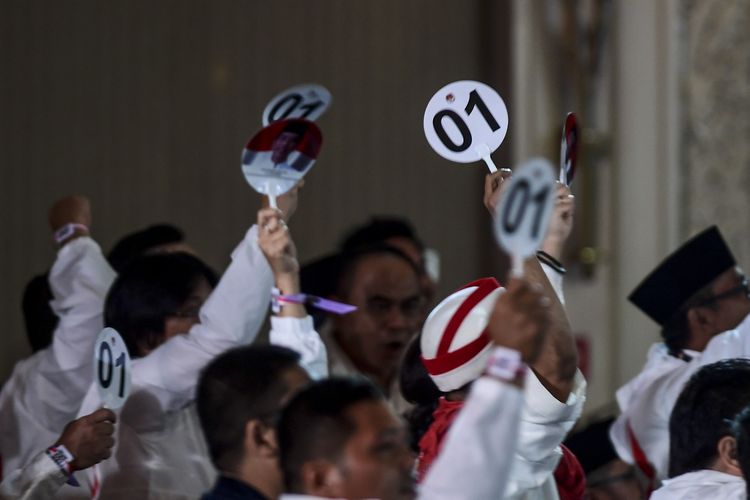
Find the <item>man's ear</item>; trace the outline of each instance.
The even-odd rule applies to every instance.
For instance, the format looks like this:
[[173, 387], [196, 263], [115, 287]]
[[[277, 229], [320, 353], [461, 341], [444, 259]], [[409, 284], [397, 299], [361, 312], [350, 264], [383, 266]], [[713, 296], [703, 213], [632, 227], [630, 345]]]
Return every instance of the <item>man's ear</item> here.
[[742, 477], [742, 473], [738, 458], [736, 441], [734, 437], [730, 436], [723, 436], [717, 444], [718, 468], [723, 472]]
[[301, 470], [301, 477], [303, 484], [305, 494], [316, 496], [332, 498], [343, 498], [342, 488], [343, 478], [337, 466], [329, 461], [321, 459], [309, 461], [303, 464]]
[[246, 453], [259, 458], [276, 457], [278, 453], [275, 431], [272, 427], [267, 426], [257, 419], [246, 421], [244, 440], [244, 446]]

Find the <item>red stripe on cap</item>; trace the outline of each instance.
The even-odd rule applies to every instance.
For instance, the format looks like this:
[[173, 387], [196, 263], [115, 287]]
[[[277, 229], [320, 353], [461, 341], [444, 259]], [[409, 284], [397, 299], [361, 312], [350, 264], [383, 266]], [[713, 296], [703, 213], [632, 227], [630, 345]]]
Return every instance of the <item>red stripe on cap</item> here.
[[493, 278], [485, 278], [471, 282], [461, 289], [476, 287], [478, 288], [459, 306], [457, 310], [451, 318], [446, 327], [437, 350], [436, 357], [449, 353], [450, 346], [460, 326], [468, 314], [473, 308], [493, 291], [501, 285]]
[[458, 330], [466, 317], [475, 306], [501, 285], [493, 278], [482, 278], [466, 285], [462, 289], [473, 287], [478, 287], [458, 308], [448, 323], [441, 338], [435, 358], [431, 359], [422, 358], [423, 363], [430, 374], [437, 375], [450, 371], [468, 362], [482, 351], [489, 343], [489, 337], [485, 329], [477, 339], [452, 352], [449, 349]]
[[489, 337], [485, 330], [478, 338], [453, 352], [449, 352], [433, 359], [427, 359], [422, 356], [422, 361], [429, 374], [437, 376], [450, 371], [467, 363], [485, 349], [489, 343]]

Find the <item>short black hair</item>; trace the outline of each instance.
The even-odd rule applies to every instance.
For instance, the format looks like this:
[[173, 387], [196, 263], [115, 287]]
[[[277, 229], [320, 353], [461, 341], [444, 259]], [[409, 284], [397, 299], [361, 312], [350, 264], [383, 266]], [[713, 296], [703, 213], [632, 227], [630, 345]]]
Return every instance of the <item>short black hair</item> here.
[[282, 401], [289, 391], [283, 376], [286, 371], [299, 366], [300, 355], [294, 351], [280, 346], [266, 345], [262, 346], [244, 346], [229, 350], [216, 358], [203, 369], [197, 388], [197, 410], [212, 461], [218, 470], [233, 471], [242, 457], [246, 423], [251, 420], [260, 420], [269, 426], [274, 425], [281, 409]]
[[733, 430], [737, 445], [737, 456], [743, 476], [746, 480], [748, 497], [750, 497], [750, 471], [750, 406], [746, 406], [735, 419], [733, 423]]
[[356, 430], [353, 422], [347, 417], [346, 412], [353, 406], [361, 402], [372, 401], [385, 401], [383, 394], [370, 382], [366, 378], [342, 377], [332, 377], [312, 384], [295, 395], [282, 412], [277, 431], [280, 449], [280, 463], [287, 491], [293, 493], [303, 493], [303, 484], [300, 474], [302, 466], [307, 462], [319, 458], [335, 461], [339, 459], [347, 441]]
[[381, 243], [358, 248], [341, 254], [339, 264], [335, 290], [339, 295], [344, 296], [350, 291], [355, 271], [360, 262], [370, 257], [377, 256], [390, 256], [395, 257], [405, 262], [414, 272], [417, 279], [421, 276], [421, 271], [417, 265], [402, 251], [386, 244]]
[[22, 300], [22, 311], [28, 340], [33, 352], [36, 352], [47, 347], [51, 344], [54, 331], [58, 324], [59, 319], [52, 309], [50, 303], [54, 297], [48, 279], [50, 274], [46, 274], [34, 276], [29, 282], [24, 290]]
[[177, 313], [193, 292], [201, 279], [205, 279], [211, 287], [215, 287], [217, 280], [216, 276], [210, 268], [199, 259], [189, 254], [179, 252], [143, 256], [131, 262], [115, 280], [106, 298], [104, 316], [105, 325], [119, 331], [132, 358], [140, 357], [144, 351], [154, 349], [163, 342], [165, 322], [168, 317]]
[[722, 437], [732, 435], [731, 423], [739, 412], [750, 403], [750, 360], [737, 358], [720, 361], [703, 367], [691, 377], [683, 389], [674, 406], [669, 420], [670, 444], [669, 477], [673, 477], [690, 472], [708, 468], [717, 456], [717, 444]]
[[349, 252], [364, 247], [380, 243], [384, 243], [387, 239], [398, 237], [402, 237], [408, 239], [413, 242], [419, 251], [424, 251], [424, 246], [422, 242], [418, 237], [414, 228], [410, 221], [402, 217], [388, 216], [374, 216], [366, 223], [356, 227], [349, 232], [341, 243], [340, 247], [342, 251]]
[[120, 272], [135, 259], [143, 255], [155, 247], [170, 244], [183, 242], [185, 238], [182, 230], [175, 226], [170, 224], [155, 224], [138, 231], [129, 234], [123, 237], [116, 243], [108, 254], [107, 259], [115, 271]]

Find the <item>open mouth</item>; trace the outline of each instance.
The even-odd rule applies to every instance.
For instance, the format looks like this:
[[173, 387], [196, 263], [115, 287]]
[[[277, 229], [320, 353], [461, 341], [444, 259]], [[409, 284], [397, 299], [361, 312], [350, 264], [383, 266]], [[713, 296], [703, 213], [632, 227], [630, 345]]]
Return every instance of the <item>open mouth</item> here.
[[400, 355], [406, 347], [406, 343], [398, 341], [393, 341], [385, 343], [385, 350], [387, 354], [392, 355]]

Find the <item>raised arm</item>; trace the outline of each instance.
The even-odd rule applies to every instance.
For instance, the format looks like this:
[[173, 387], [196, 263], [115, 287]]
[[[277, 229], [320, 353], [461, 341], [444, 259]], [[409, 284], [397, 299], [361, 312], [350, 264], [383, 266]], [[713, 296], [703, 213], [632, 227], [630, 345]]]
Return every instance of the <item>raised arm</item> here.
[[[328, 367], [326, 350], [321, 338], [314, 329], [312, 318], [308, 315], [303, 305], [288, 302], [279, 304], [280, 308], [271, 318], [270, 342], [274, 344], [284, 346], [297, 351], [301, 357], [301, 364], [315, 380], [328, 376]], [[296, 255], [296, 249], [289, 230], [279, 210], [267, 208], [260, 211], [260, 221], [259, 244], [273, 271], [276, 288], [281, 295], [288, 295], [300, 293], [299, 274], [299, 265]]]
[[422, 485], [419, 498], [439, 500], [461, 498], [502, 498], [510, 476], [519, 433], [526, 363], [533, 363], [541, 351], [550, 321], [547, 300], [536, 288], [522, 281], [512, 280], [505, 292], [498, 299], [487, 329], [495, 345], [486, 374], [474, 383], [465, 405], [449, 432], [445, 446]]
[[[558, 401], [566, 402], [574, 386], [578, 361], [577, 352], [567, 315], [563, 306], [562, 275], [550, 265], [541, 263], [535, 258], [527, 260], [524, 265], [524, 276], [529, 282], [538, 284], [551, 302], [552, 320], [550, 332], [540, 355], [535, 362], [530, 365], [541, 383]], [[571, 231], [574, 208], [574, 200], [568, 188], [558, 183], [555, 208], [546, 237], [542, 244], [542, 250], [559, 262], [564, 244]], [[511, 177], [511, 172], [503, 169], [494, 174], [487, 175], [485, 182], [484, 204], [494, 218], [495, 209], [509, 183], [503, 182]]]
[[[91, 210], [89, 200], [80, 196], [70, 196], [57, 201], [49, 210], [49, 222], [59, 248], [56, 259], [49, 274], [49, 281], [53, 296], [51, 307], [60, 320], [52, 339], [52, 354], [58, 368], [62, 371], [75, 370], [83, 366], [90, 366], [94, 340], [103, 326], [102, 316], [105, 297], [116, 275], [102, 254], [100, 247], [90, 238]], [[90, 369], [83, 378], [75, 377], [65, 381], [66, 390], [78, 390], [78, 402], [91, 380]]]

